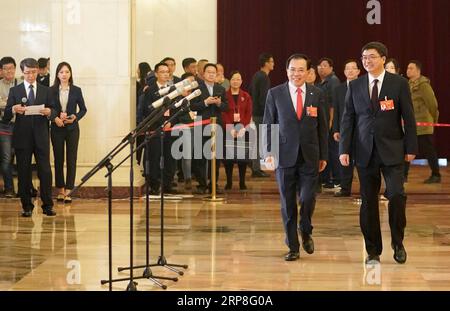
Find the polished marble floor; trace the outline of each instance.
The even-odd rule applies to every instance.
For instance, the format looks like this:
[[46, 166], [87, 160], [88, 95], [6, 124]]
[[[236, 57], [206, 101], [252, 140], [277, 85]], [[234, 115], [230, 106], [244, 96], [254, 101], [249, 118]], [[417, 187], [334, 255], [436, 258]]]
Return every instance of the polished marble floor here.
[[[450, 169], [443, 168], [443, 184], [425, 185], [421, 181], [427, 177], [428, 169], [421, 167], [413, 167], [406, 187], [408, 192], [407, 214], [408, 220], [405, 242], [409, 260], [403, 265], [396, 264], [392, 257], [386, 202], [380, 200], [380, 215], [385, 248], [381, 257], [381, 266], [364, 266], [364, 245], [359, 226], [358, 184], [354, 182], [354, 195], [350, 198], [334, 198], [330, 189], [319, 195], [313, 220], [314, 228], [315, 253], [311, 255], [301, 252], [300, 261], [284, 262], [283, 255], [286, 251], [275, 178], [248, 179], [249, 192], [241, 193], [237, 190], [224, 194], [225, 203], [205, 203], [199, 197], [187, 198], [180, 201], [166, 201], [164, 210], [165, 232], [164, 253], [170, 263], [190, 265], [178, 282], [162, 280], [169, 290], [410, 290], [450, 290]], [[107, 203], [105, 199], [90, 200], [75, 199], [71, 205], [56, 205], [57, 217], [44, 216], [39, 208], [35, 208], [32, 218], [20, 218], [19, 199], [0, 199], [0, 290], [108, 290], [108, 285], [101, 285], [99, 280], [108, 278]], [[117, 267], [129, 265], [129, 200], [114, 200], [113, 205], [113, 278], [128, 277], [130, 272], [117, 272]], [[145, 259], [145, 201], [136, 197], [135, 202], [134, 249], [134, 264], [143, 264]], [[160, 252], [160, 212], [159, 201], [151, 201], [150, 246], [151, 263], [155, 262]], [[137, 280], [139, 290], [155, 291], [162, 290], [148, 279]], [[175, 273], [161, 267], [152, 267], [153, 275], [175, 277]], [[128, 282], [113, 283], [113, 290], [125, 290]], [[138, 268], [133, 275], [141, 275], [143, 270]]]

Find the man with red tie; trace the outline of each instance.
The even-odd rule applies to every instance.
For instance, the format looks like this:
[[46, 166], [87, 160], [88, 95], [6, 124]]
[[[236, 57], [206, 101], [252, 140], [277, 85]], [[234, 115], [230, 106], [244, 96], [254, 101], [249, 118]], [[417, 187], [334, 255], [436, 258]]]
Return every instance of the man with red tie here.
[[[285, 261], [293, 261], [299, 259], [299, 251], [300, 245], [297, 230], [298, 229], [302, 239], [302, 247], [309, 254], [314, 253], [314, 244], [311, 236], [313, 228], [311, 221], [315, 206], [315, 188], [318, 181], [318, 175], [325, 167], [327, 163], [327, 139], [328, 129], [324, 109], [325, 97], [322, 91], [316, 87], [305, 83], [308, 72], [311, 66], [310, 58], [302, 54], [294, 54], [286, 61], [286, 73], [289, 81], [269, 90], [266, 102], [263, 124], [267, 125], [264, 151], [266, 163], [272, 163], [276, 168], [276, 175], [279, 188], [281, 204], [281, 210], [286, 236], [286, 241], [289, 251], [285, 256]], [[279, 129], [278, 137], [272, 133], [271, 125], [277, 124]], [[298, 216], [297, 195], [299, 196], [300, 212], [300, 221], [298, 224]], [[276, 143], [279, 143], [278, 153], [274, 152]], [[271, 140], [277, 138], [278, 142]]]

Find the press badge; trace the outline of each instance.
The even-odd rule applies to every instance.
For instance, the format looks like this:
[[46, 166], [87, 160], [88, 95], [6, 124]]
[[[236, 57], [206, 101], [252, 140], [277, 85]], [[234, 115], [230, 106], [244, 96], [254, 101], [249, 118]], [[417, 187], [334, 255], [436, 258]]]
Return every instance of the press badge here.
[[388, 100], [386, 96], [384, 101], [380, 101], [380, 108], [382, 111], [386, 111], [393, 110], [395, 109], [394, 102], [393, 100]]
[[234, 113], [234, 122], [240, 122], [240, 113]]
[[317, 117], [317, 107], [309, 106], [307, 106], [307, 116], [313, 117]]

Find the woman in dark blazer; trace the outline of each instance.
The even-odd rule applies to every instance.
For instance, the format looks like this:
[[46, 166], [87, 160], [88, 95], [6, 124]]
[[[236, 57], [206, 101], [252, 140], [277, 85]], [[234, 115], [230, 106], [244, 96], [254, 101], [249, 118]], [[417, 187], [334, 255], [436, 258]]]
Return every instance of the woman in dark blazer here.
[[[250, 122], [252, 114], [252, 99], [250, 95], [241, 89], [242, 81], [242, 75], [237, 71], [232, 71], [230, 78], [230, 88], [226, 93], [228, 104], [229, 102], [228, 110], [222, 113], [223, 124], [225, 131], [224, 135], [226, 140], [226, 138], [231, 136], [234, 141], [234, 146], [233, 150], [226, 150], [230, 148], [225, 148], [226, 152], [224, 162], [227, 180], [225, 190], [230, 190], [232, 187], [232, 174], [234, 162], [238, 162], [239, 172], [240, 190], [246, 190], [245, 177], [248, 158], [240, 159], [235, 158], [240, 154], [235, 150], [238, 146], [238, 140], [241, 136], [245, 138], [246, 146], [248, 143], [247, 127]], [[248, 152], [244, 152], [245, 156], [248, 157]], [[232, 151], [232, 158], [230, 159], [231, 153], [226, 151]], [[225, 146], [227, 146], [226, 141]]]
[[[57, 66], [54, 83], [51, 89], [52, 94], [55, 101], [54, 105], [57, 112], [57, 116], [51, 124], [51, 139], [53, 147], [55, 172], [55, 183], [58, 190], [57, 201], [63, 201], [68, 204], [73, 200], [67, 195], [74, 187], [76, 172], [77, 152], [80, 132], [78, 123], [87, 111], [81, 89], [73, 84], [72, 70], [70, 65], [66, 62], [62, 62]], [[64, 151], [66, 151], [66, 162], [67, 170], [66, 181], [64, 178]]]

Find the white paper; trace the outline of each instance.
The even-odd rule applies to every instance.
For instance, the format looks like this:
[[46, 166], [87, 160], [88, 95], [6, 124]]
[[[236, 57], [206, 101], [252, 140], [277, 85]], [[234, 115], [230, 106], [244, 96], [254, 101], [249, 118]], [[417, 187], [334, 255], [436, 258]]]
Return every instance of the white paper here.
[[27, 106], [26, 108], [25, 115], [43, 115], [39, 112], [46, 107], [45, 106], [44, 104], [43, 104], [41, 105], [35, 105]]

